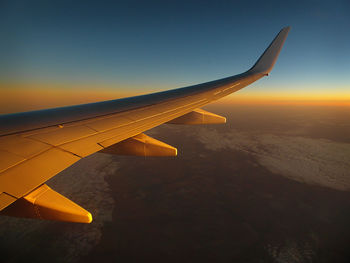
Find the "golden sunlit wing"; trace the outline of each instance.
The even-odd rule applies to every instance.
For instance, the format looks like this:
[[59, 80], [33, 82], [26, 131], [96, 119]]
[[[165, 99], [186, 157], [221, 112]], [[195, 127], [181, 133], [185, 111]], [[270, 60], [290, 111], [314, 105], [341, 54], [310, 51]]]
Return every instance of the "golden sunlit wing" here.
[[0, 210], [4, 214], [26, 217], [87, 223], [91, 221], [91, 215], [87, 211], [60, 195], [44, 184], [46, 181], [82, 158], [99, 151], [117, 154], [130, 154], [148, 156], [175, 156], [177, 152], [176, 148], [142, 134], [145, 131], [164, 123], [185, 124], [199, 124], [224, 123], [226, 118], [204, 111], [200, 107], [230, 94], [250, 84], [268, 74], [271, 70], [283, 45], [289, 31], [288, 27], [281, 30], [268, 48], [251, 69], [241, 74], [226, 78], [193, 86], [129, 98], [47, 110], [5, 115], [0, 116]]

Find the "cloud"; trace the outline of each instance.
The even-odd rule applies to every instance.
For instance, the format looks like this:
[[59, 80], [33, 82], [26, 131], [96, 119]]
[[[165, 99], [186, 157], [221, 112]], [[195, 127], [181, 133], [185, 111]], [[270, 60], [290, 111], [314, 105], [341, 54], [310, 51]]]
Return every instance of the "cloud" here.
[[274, 261], [278, 263], [295, 262], [313, 262], [315, 255], [315, 241], [309, 238], [311, 240], [299, 241], [298, 243], [292, 240], [286, 240], [285, 244], [278, 245], [274, 245], [268, 244], [266, 248], [267, 251], [274, 260]]
[[274, 173], [279, 174], [294, 180], [305, 183], [319, 185], [339, 190], [350, 190], [350, 144], [346, 143], [340, 143], [328, 140], [285, 135], [261, 134], [253, 132], [248, 133], [244, 133], [233, 130], [229, 132], [225, 132], [221, 133], [214, 129], [200, 129], [197, 137], [205, 146], [205, 147], [214, 151], [226, 148], [239, 151], [242, 151], [255, 156], [260, 165], [265, 167]]
[[[0, 235], [5, 242], [6, 249], [11, 250], [15, 248], [31, 247], [30, 243], [36, 245], [30, 249], [22, 249], [11, 256], [11, 260], [16, 261], [16, 257], [23, 258], [28, 258], [28, 256], [43, 257], [48, 256], [51, 252], [58, 255], [57, 261], [64, 262], [75, 262], [82, 256], [87, 254], [91, 249], [99, 243], [102, 235], [101, 231], [105, 222], [112, 220], [112, 213], [114, 205], [114, 201], [111, 195], [109, 187], [105, 179], [105, 177], [116, 173], [119, 164], [109, 155], [98, 153], [83, 159], [67, 169], [47, 182], [52, 188], [88, 210], [92, 213], [94, 219], [91, 224], [76, 224], [51, 221], [5, 217], [0, 217]], [[52, 231], [52, 229], [60, 229], [63, 231]], [[49, 245], [44, 239], [50, 239]]]

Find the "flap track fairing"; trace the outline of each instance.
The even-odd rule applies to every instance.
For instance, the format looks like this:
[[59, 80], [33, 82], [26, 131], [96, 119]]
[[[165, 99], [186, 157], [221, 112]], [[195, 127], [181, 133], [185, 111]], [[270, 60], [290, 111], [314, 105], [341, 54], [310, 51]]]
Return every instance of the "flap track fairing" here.
[[141, 134], [135, 136], [130, 138], [108, 147], [100, 151], [100, 152], [119, 155], [147, 156], [177, 156], [177, 149], [167, 144], [141, 133]]
[[1, 214], [10, 216], [51, 220], [63, 221], [81, 223], [92, 223], [92, 215], [87, 211], [67, 198], [53, 190], [45, 184], [43, 184], [30, 193], [19, 199], [3, 210], [2, 209]]
[[208, 124], [221, 124], [226, 123], [226, 118], [216, 114], [200, 109], [196, 109], [184, 115], [170, 121], [166, 123], [171, 124], [185, 124], [189, 125]]

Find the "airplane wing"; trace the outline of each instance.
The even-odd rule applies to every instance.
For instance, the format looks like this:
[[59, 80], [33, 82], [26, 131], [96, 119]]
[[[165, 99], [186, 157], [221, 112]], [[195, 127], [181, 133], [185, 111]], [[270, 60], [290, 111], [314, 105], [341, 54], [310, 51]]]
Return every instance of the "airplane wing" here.
[[181, 124], [225, 123], [225, 118], [203, 110], [200, 107], [235, 92], [265, 76], [271, 71], [282, 47], [290, 28], [286, 27], [282, 29], [252, 68], [241, 74], [197, 85], [146, 95], [88, 104], [44, 110], [4, 115], [0, 116], [0, 214], [16, 216], [75, 222], [89, 223], [93, 220], [90, 213], [73, 202], [48, 187], [45, 182], [74, 163], [91, 154], [98, 152], [150, 156], [175, 156], [177, 152], [176, 148], [146, 136], [143, 132], [164, 123]]

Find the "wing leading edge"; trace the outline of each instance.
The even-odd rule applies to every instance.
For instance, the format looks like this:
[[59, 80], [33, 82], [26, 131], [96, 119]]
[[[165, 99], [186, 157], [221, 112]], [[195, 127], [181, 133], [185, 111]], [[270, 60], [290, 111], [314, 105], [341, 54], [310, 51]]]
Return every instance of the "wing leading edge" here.
[[[130, 138], [136, 138], [131, 141], [140, 141], [139, 137], [145, 131], [164, 123], [182, 123], [186, 124], [213, 123], [221, 123], [225, 121], [223, 117], [206, 112], [198, 108], [230, 94], [252, 83], [266, 75], [272, 70], [289, 31], [289, 26], [282, 29], [252, 68], [241, 74], [193, 86], [145, 95], [109, 101], [46, 110], [6, 115], [0, 116], [0, 210], [4, 213], [10, 204], [13, 212], [16, 203], [23, 203], [23, 199], [29, 200], [34, 190], [43, 187], [47, 180], [82, 158], [99, 151], [103, 151], [109, 147]], [[62, 213], [56, 218], [51, 215], [48, 219], [62, 220]], [[172, 149], [167, 146], [162, 145], [161, 149]], [[138, 144], [145, 148], [149, 143]], [[124, 145], [135, 145], [129, 142]], [[148, 139], [144, 142], [149, 142], [153, 139]], [[88, 219], [81, 222], [92, 221]]]

